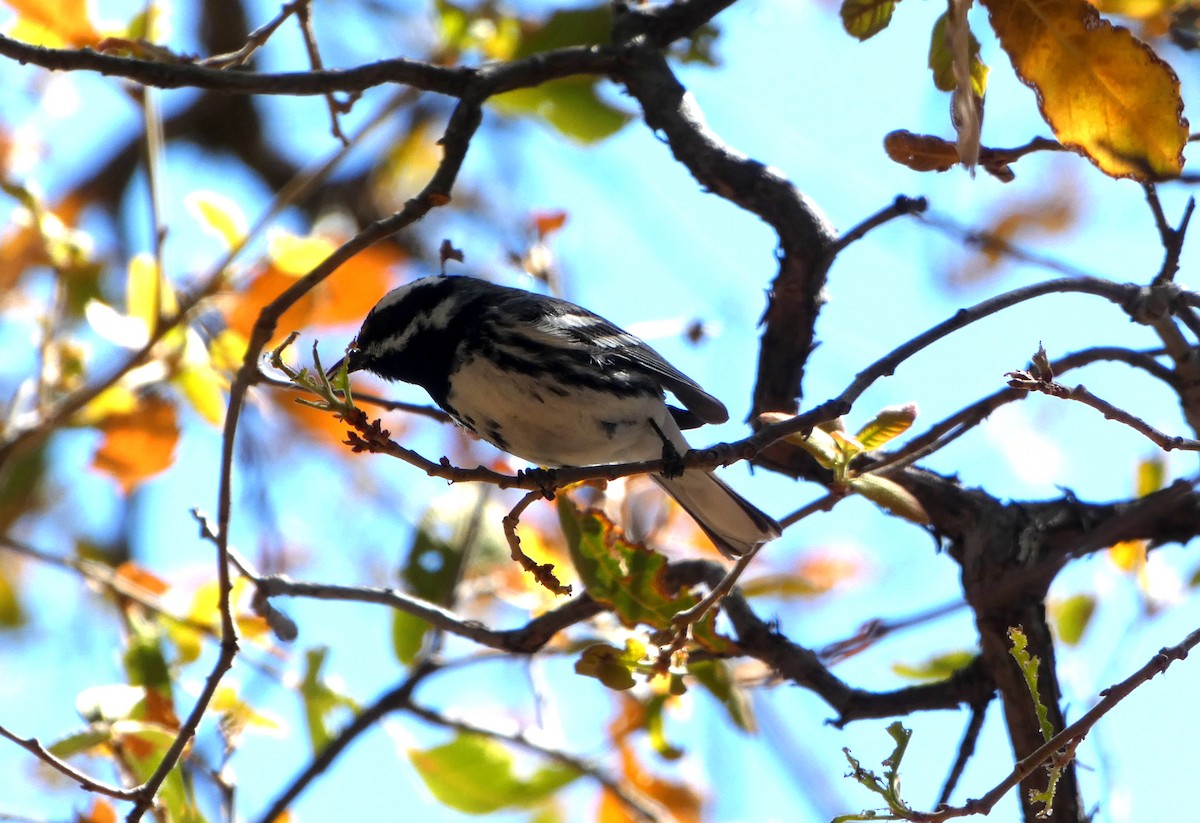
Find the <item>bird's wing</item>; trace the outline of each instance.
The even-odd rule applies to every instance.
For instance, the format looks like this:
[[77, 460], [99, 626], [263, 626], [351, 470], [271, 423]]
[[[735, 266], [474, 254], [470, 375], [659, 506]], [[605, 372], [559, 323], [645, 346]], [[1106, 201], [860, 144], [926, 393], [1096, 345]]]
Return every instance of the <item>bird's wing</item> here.
[[537, 331], [552, 337], [560, 343], [565, 342], [578, 349], [599, 365], [608, 367], [624, 365], [653, 378], [666, 390], [670, 391], [691, 412], [705, 423], [722, 423], [730, 419], [725, 405], [668, 362], [657, 352], [643, 341], [596, 314], [565, 301], [547, 299], [538, 304], [544, 311], [532, 324]]

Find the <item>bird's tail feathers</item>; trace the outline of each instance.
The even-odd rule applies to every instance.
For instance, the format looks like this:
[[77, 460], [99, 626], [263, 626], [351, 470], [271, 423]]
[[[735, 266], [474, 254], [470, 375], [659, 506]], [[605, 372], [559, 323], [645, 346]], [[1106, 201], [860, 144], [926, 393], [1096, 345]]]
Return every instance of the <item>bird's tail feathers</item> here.
[[725, 557], [734, 558], [745, 554], [760, 545], [780, 536], [782, 530], [777, 522], [741, 496], [723, 481], [711, 473], [692, 470], [671, 478], [656, 475], [652, 478], [690, 515]]

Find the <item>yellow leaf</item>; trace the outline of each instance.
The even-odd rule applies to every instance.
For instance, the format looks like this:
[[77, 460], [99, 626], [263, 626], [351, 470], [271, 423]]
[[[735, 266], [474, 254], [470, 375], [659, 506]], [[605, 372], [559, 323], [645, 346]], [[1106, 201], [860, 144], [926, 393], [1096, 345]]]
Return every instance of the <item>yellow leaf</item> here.
[[246, 235], [247, 229], [246, 219], [237, 203], [230, 199], [212, 192], [200, 191], [189, 194], [185, 200], [186, 206], [207, 230], [223, 242], [227, 248], [231, 249], [240, 245]]
[[995, 31], [1018, 76], [1037, 93], [1041, 112], [1060, 142], [1085, 154], [1107, 175], [1148, 181], [1178, 175], [1182, 169], [1182, 151], [1188, 137], [1188, 123], [1183, 116], [1178, 77], [1162, 59], [1125, 29], [1112, 25], [1084, 0], [983, 0]]
[[11, 33], [14, 37], [48, 47], [71, 47], [78, 48], [96, 45], [102, 37], [90, 22], [86, 0], [5, 0], [6, 4], [19, 12], [18, 24]]
[[1137, 540], [1122, 541], [1108, 548], [1108, 559], [1123, 572], [1130, 573], [1140, 570], [1146, 564], [1146, 552], [1147, 546], [1146, 541]]
[[917, 416], [918, 410], [916, 403], [885, 407], [854, 436], [865, 451], [872, 451], [880, 448], [909, 429]]
[[1140, 497], [1144, 497], [1161, 489], [1165, 485], [1166, 471], [1166, 462], [1160, 455], [1139, 461], [1137, 466], [1136, 495]]
[[179, 435], [175, 408], [166, 400], [150, 397], [142, 400], [137, 409], [129, 413], [112, 415], [101, 421], [98, 428], [106, 435], [93, 457], [92, 468], [114, 477], [126, 495], [144, 481], [160, 473], [172, 465]]
[[159, 318], [173, 315], [177, 310], [178, 306], [173, 289], [168, 281], [160, 275], [156, 262], [149, 254], [139, 254], [132, 258], [128, 267], [126, 300], [128, 316], [143, 320], [147, 329], [155, 327]]
[[329, 256], [336, 249], [336, 244], [326, 237], [315, 235], [303, 237], [280, 232], [274, 234], [270, 237], [268, 254], [273, 265], [280, 273], [296, 278], [303, 276]]
[[104, 390], [83, 407], [72, 419], [73, 424], [86, 426], [95, 425], [106, 418], [116, 415], [132, 413], [138, 406], [138, 399], [134, 391], [123, 385], [117, 384]]
[[190, 404], [200, 416], [216, 427], [223, 422], [226, 405], [224, 391], [227, 385], [225, 378], [208, 365], [183, 367], [175, 376], [172, 381], [181, 391]]

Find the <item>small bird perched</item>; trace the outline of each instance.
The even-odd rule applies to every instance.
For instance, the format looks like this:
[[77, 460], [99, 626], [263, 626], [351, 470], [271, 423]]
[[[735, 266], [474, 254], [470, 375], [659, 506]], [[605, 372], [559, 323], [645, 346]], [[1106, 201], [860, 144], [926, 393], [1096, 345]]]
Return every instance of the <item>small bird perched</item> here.
[[[584, 466], [651, 460], [690, 450], [680, 429], [729, 420], [726, 407], [639, 339], [593, 313], [567, 301], [493, 284], [473, 277], [440, 275], [420, 279], [387, 293], [368, 314], [345, 359], [329, 370], [369, 371], [389, 380], [418, 384], [459, 423], [498, 448], [543, 467]], [[688, 512], [726, 558], [739, 556], [781, 534], [780, 526], [708, 471], [687, 470], [676, 476], [656, 475], [652, 478]], [[687, 410], [667, 405], [663, 391], [670, 391]]]

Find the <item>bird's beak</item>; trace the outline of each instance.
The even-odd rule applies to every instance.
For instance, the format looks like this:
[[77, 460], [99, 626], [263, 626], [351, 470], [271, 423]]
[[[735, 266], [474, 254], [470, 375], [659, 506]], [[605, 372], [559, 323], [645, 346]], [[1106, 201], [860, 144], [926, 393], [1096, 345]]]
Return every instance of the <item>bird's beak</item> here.
[[354, 360], [354, 356], [357, 352], [357, 341], [353, 341], [347, 349], [344, 357], [340, 358], [331, 366], [326, 368], [325, 373], [328, 379], [334, 378], [345, 365], [348, 372], [358, 370]]

